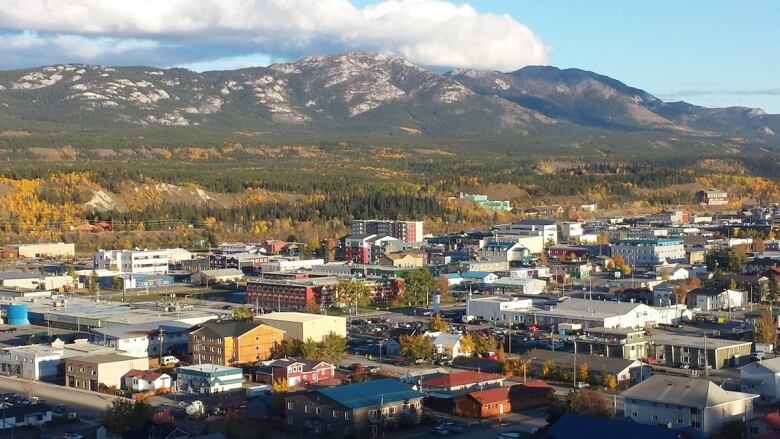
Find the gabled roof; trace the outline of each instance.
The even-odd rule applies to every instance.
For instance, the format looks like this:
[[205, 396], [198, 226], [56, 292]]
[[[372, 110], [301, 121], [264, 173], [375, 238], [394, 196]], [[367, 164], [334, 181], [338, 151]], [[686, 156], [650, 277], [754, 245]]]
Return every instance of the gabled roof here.
[[474, 371], [464, 371], [447, 374], [432, 378], [423, 381], [424, 386], [447, 388], [475, 384], [482, 382], [502, 380], [506, 377], [497, 374]]
[[626, 398], [697, 408], [706, 408], [737, 401], [756, 398], [760, 395], [725, 390], [709, 380], [663, 375], [654, 375], [649, 378], [625, 391], [621, 395]]
[[326, 389], [318, 390], [317, 392], [344, 406], [353, 410], [373, 406], [422, 398], [422, 394], [416, 391], [411, 390], [410, 386], [405, 385], [394, 379], [381, 379], [357, 384], [353, 384]]
[[123, 377], [130, 377], [139, 378], [143, 380], [148, 382], [152, 382], [163, 376], [167, 376], [168, 375], [160, 372], [147, 371], [143, 371], [134, 369], [126, 373]]
[[329, 367], [334, 367], [334, 366], [322, 361], [305, 360], [301, 360], [294, 358], [284, 358], [275, 360], [267, 364], [268, 367], [282, 367], [286, 368], [294, 364], [299, 364], [303, 366], [303, 371], [305, 372], [310, 371], [322, 364], [323, 364]]
[[480, 391], [470, 392], [465, 396], [481, 404], [497, 403], [498, 402], [507, 401], [509, 398], [509, 388], [505, 387], [494, 388]]
[[583, 439], [626, 439], [630, 438], [643, 439], [700, 439], [705, 437], [691, 428], [681, 429], [672, 429], [664, 427], [640, 424], [628, 418], [608, 419], [571, 413], [566, 413], [547, 430], [541, 438], [546, 439], [568, 439], [572, 438]]
[[744, 366], [740, 367], [740, 369], [752, 369], [765, 368], [771, 372], [776, 373], [780, 372], [780, 357], [776, 357], [774, 358], [768, 359], [748, 364]]
[[201, 327], [192, 332], [207, 331], [213, 333], [219, 337], [225, 338], [230, 337], [238, 337], [264, 324], [251, 321], [229, 320], [223, 320], [221, 321], [212, 321], [204, 323]]

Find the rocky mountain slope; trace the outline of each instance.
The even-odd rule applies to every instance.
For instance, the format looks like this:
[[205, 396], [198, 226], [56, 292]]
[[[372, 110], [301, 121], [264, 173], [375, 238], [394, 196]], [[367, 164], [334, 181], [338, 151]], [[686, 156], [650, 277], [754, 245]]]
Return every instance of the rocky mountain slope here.
[[386, 134], [437, 136], [441, 137], [543, 134], [578, 130], [649, 131], [692, 136], [741, 136], [760, 143], [773, 144], [780, 129], [780, 116], [748, 108], [709, 109], [681, 102], [666, 103], [640, 89], [630, 87], [617, 80], [583, 70], [548, 67], [527, 67], [511, 73], [457, 70], [441, 75], [424, 69], [396, 56], [371, 53], [352, 53], [340, 55], [308, 57], [297, 62], [237, 70], [197, 73], [182, 69], [64, 65], [0, 72], [0, 133], [80, 132], [151, 129], [150, 135], [178, 126], [237, 132], [306, 132], [326, 136]]

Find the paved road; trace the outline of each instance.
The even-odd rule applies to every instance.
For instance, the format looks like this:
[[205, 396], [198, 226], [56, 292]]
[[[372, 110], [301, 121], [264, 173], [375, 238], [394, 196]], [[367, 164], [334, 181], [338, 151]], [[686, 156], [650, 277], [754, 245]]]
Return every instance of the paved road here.
[[1, 377], [0, 382], [0, 392], [12, 392], [32, 396], [36, 396], [51, 405], [64, 404], [68, 410], [76, 410], [82, 419], [98, 419], [106, 408], [115, 397], [97, 393], [80, 391], [53, 384], [24, 380], [12, 377]]

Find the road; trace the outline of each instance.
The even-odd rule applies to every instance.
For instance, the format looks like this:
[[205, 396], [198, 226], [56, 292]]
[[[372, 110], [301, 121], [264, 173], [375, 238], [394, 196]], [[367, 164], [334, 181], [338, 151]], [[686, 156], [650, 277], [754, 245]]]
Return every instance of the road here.
[[82, 419], [92, 420], [100, 418], [104, 410], [116, 397], [92, 392], [82, 391], [44, 382], [37, 382], [11, 377], [1, 377], [0, 382], [0, 392], [12, 392], [37, 397], [51, 405], [64, 404], [68, 410], [77, 412]]

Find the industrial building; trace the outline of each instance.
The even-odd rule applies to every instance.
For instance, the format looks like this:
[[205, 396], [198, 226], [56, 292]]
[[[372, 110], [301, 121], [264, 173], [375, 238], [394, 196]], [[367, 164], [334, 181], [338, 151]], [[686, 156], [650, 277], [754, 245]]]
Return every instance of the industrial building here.
[[319, 343], [325, 336], [332, 332], [343, 337], [347, 337], [346, 322], [345, 317], [303, 313], [295, 312], [274, 312], [274, 313], [259, 315], [254, 319], [267, 325], [284, 331], [286, 339], [295, 339], [303, 341], [311, 339]]

